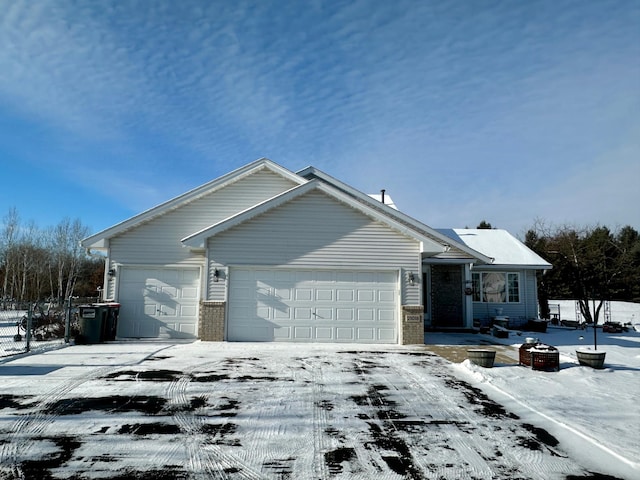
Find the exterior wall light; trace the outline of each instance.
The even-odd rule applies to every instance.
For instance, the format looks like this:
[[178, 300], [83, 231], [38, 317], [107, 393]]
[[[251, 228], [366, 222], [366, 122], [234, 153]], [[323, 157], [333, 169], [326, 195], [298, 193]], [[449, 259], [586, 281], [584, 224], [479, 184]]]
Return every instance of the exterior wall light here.
[[220, 273], [218, 269], [216, 268], [215, 267], [213, 274], [213, 280], [214, 282], [218, 282], [220, 277]]
[[465, 290], [464, 290], [466, 295], [472, 295], [473, 291], [472, 286], [472, 281], [470, 280], [466, 280], [465, 283]]
[[408, 280], [410, 285], [413, 286], [415, 285], [415, 277], [414, 273], [410, 271], [408, 274]]
[[110, 278], [114, 278], [116, 275], [116, 271], [113, 267], [112, 269], [109, 269], [107, 273]]

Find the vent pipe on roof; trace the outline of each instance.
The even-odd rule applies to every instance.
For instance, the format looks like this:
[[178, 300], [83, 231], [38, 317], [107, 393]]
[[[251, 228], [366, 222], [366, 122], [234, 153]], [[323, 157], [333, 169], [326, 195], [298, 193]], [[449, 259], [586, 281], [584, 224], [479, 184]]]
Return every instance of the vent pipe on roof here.
[[385, 189], [381, 189], [381, 201], [384, 205], [385, 201]]

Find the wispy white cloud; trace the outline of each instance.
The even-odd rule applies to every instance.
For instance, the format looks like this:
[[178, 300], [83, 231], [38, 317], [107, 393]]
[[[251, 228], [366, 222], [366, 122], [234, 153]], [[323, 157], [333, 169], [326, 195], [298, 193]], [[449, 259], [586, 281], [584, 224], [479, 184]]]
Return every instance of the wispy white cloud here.
[[[563, 194], [577, 170], [602, 158], [626, 171], [621, 155], [606, 156], [614, 150], [638, 157], [638, 145], [619, 134], [639, 126], [640, 6], [634, 1], [592, 2], [411, 2], [330, 1], [318, 2], [239, 1], [235, 2], [95, 2], [0, 0], [0, 117], [15, 115], [47, 132], [46, 159], [71, 172], [92, 171], [97, 163], [122, 178], [117, 201], [136, 206], [174, 189], [203, 182], [263, 155], [295, 170], [311, 163], [367, 192], [387, 188], [401, 208], [435, 226], [470, 226], [484, 218], [508, 229], [521, 223], [524, 214], [534, 210], [536, 195], [544, 188], [570, 216], [575, 189]], [[554, 216], [563, 209], [548, 210]]]

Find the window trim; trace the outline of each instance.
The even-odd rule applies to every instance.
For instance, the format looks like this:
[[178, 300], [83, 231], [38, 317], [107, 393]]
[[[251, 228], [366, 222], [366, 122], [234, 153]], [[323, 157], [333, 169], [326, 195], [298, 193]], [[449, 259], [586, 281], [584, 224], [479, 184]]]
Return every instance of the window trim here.
[[[520, 272], [500, 271], [472, 271], [472, 301], [475, 303], [517, 304], [521, 303], [522, 291], [522, 285]], [[486, 295], [483, 278], [487, 275], [504, 275], [504, 290], [498, 292], [503, 295], [504, 300], [486, 300]], [[515, 285], [515, 291], [511, 290]]]

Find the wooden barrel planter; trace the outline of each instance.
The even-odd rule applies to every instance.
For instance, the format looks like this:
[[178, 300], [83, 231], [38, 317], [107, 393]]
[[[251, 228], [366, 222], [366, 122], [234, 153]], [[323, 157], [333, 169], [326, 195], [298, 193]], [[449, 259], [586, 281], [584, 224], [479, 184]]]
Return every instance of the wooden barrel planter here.
[[479, 366], [487, 368], [492, 368], [494, 364], [496, 352], [497, 351], [485, 349], [469, 349], [467, 351], [469, 360], [473, 363]]
[[595, 369], [600, 369], [604, 368], [604, 364], [606, 352], [602, 351], [586, 350], [576, 350], [577, 357], [580, 365], [587, 366], [591, 367]]

